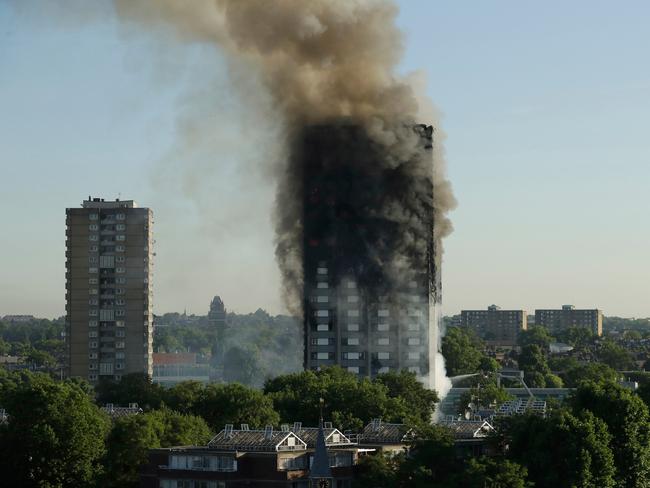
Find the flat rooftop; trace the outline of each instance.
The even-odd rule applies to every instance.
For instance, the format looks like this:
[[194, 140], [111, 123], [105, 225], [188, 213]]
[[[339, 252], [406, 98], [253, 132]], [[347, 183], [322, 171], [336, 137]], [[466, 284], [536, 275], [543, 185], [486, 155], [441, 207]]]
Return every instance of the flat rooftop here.
[[103, 198], [92, 198], [89, 196], [88, 200], [84, 200], [82, 204], [82, 208], [96, 208], [100, 209], [105, 208], [137, 208], [137, 203], [133, 200], [122, 200], [118, 199], [112, 200], [106, 200]]

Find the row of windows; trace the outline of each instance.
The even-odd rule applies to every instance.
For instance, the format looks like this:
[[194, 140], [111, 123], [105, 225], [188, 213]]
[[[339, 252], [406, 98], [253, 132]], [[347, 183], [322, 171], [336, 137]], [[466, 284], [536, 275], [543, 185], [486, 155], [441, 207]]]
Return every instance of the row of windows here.
[[172, 469], [191, 470], [214, 471], [226, 471], [231, 472], [237, 470], [237, 461], [232, 456], [197, 456], [175, 455], [171, 455], [169, 461], [169, 468]]
[[[89, 230], [91, 231], [95, 231], [99, 230], [99, 225], [97, 224], [90, 224], [89, 226]], [[116, 230], [121, 231], [125, 230], [126, 229], [126, 225], [124, 224], [117, 224], [115, 227]]]
[[[103, 241], [111, 242], [116, 241], [125, 241], [127, 237], [123, 234], [119, 234], [114, 236], [114, 239], [111, 237], [104, 236]], [[100, 241], [99, 237], [101, 237], [97, 234], [90, 234], [89, 237], [89, 241], [93, 242]]]
[[114, 370], [124, 370], [124, 363], [120, 362], [114, 364], [112, 363], [99, 363], [90, 362], [89, 365], [89, 370], [94, 371], [99, 369], [99, 374], [112, 374]]
[[[101, 259], [107, 263], [102, 263], [102, 267], [109, 267], [113, 260], [113, 257], [115, 262], [121, 263], [125, 262], [126, 257], [122, 256], [101, 256]], [[91, 264], [95, 264], [99, 261], [97, 256], [90, 256], [89, 259], [89, 263]], [[146, 257], [145, 259], [145, 263], [147, 261]]]
[[[324, 332], [333, 329], [329, 323], [327, 324], [316, 324], [316, 330]], [[378, 323], [377, 326], [377, 331], [382, 332], [386, 332], [390, 330], [390, 325], [386, 323]], [[354, 332], [359, 332], [359, 323], [348, 323], [347, 326], [347, 331]], [[417, 323], [408, 323], [408, 331], [416, 331], [420, 330], [420, 325]]]
[[[125, 347], [125, 342], [121, 341], [119, 341], [114, 343], [114, 347], [117, 349], [124, 349]], [[98, 347], [98, 342], [96, 341], [90, 341], [89, 344], [89, 348], [92, 349], [97, 349]]]
[[[118, 320], [113, 323], [117, 327], [124, 327], [125, 325], [125, 321], [123, 320]], [[93, 328], [98, 326], [98, 321], [96, 320], [90, 320], [88, 324], [89, 327]], [[108, 326], [112, 325], [112, 321], [102, 322], [102, 327]], [[145, 325], [146, 327], [147, 323], [145, 320]]]
[[217, 481], [195, 480], [178, 480], [160, 479], [160, 488], [226, 488], [226, 481]]
[[[106, 251], [109, 252], [113, 251], [118, 252], [125, 252], [126, 248], [122, 245], [116, 245], [116, 246], [108, 248], [102, 248], [102, 251]], [[96, 245], [91, 245], [89, 248], [89, 252], [98, 252], [99, 250], [98, 246]], [[148, 251], [148, 249], [145, 245], [144, 250], [144, 251]]]
[[89, 309], [89, 316], [94, 317], [99, 316], [100, 320], [105, 321], [110, 321], [114, 320], [114, 317], [123, 317], [126, 315], [126, 311], [123, 309], [99, 309], [101, 310], [93, 309]]
[[[335, 344], [335, 339], [331, 337], [324, 338], [311, 338], [311, 345], [322, 346], [329, 346]], [[355, 346], [359, 345], [359, 338], [351, 337], [352, 338], [343, 339], [345, 345]], [[376, 340], [377, 345], [382, 346], [386, 346], [390, 345], [390, 338], [386, 337], [381, 337]], [[407, 343], [414, 346], [420, 345], [420, 338], [408, 338]]]
[[[115, 218], [117, 220], [125, 220], [127, 216], [123, 213], [119, 213], [114, 215], [113, 214], [109, 214], [104, 216], [105, 219], [111, 219]], [[99, 214], [97, 213], [89, 213], [89, 220], [98, 220], [99, 218]]]
[[[95, 274], [99, 272], [99, 269], [96, 267], [89, 267], [87, 271], [91, 274]], [[126, 272], [126, 268], [122, 267], [118, 267], [114, 269], [116, 273], [124, 273]], [[119, 283], [123, 283], [125, 281], [116, 281]]]
[[[126, 303], [124, 299], [119, 298], [112, 302], [105, 301], [103, 302], [104, 304], [122, 306]], [[96, 298], [90, 298], [89, 301], [89, 305], [98, 305], [100, 301]], [[119, 290], [117, 294], [123, 294], [125, 290], [119, 289], [117, 290]]]
[[[115, 359], [119, 359], [123, 360], [125, 357], [125, 353], [123, 352], [116, 352], [115, 355]], [[98, 353], [94, 352], [90, 352], [89, 355], [89, 359], [97, 359], [98, 357]]]
[[[98, 337], [98, 333], [97, 330], [91, 330], [87, 333], [90, 338], [94, 338]], [[123, 330], [116, 330], [115, 333], [115, 337], [121, 337], [119, 338], [125, 337], [125, 331]]]

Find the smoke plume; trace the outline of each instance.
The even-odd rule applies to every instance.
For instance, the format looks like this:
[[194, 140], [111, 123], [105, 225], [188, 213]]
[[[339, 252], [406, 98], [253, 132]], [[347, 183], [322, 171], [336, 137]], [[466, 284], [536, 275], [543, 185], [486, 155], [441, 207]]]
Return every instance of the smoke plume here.
[[[302, 309], [303, 289], [304, 203], [303, 158], [296, 155], [315, 127], [357, 127], [365, 154], [346, 162], [349, 174], [367, 177], [367, 185], [381, 185], [382, 198], [375, 197], [376, 189], [365, 193], [363, 186], [350, 185], [350, 193], [360, 199], [367, 222], [378, 223], [376, 229], [365, 227], [361, 240], [369, 260], [364, 269], [368, 279], [383, 283], [383, 292], [396, 293], [424, 270], [418, 268], [432, 261], [435, 275], [439, 273], [443, 239], [452, 229], [446, 213], [456, 204], [445, 176], [443, 154], [439, 141], [442, 135], [435, 120], [420, 120], [422, 108], [409, 80], [399, 77], [395, 70], [403, 52], [403, 38], [395, 24], [397, 9], [393, 2], [380, 0], [195, 0], [186, 3], [174, 0], [114, 0], [117, 13], [124, 21], [170, 28], [180, 40], [214, 43], [227, 54], [231, 69], [255, 73], [272, 100], [274, 118], [283, 126], [287, 156], [276, 170], [278, 180], [274, 213], [277, 259], [283, 278], [285, 300], [292, 310]], [[419, 121], [434, 124], [433, 148], [423, 146], [422, 132], [413, 129]], [[327, 170], [341, 161], [321, 161]], [[424, 152], [433, 150], [433, 168], [430, 157], [423, 157]], [[345, 129], [333, 138], [347, 137]], [[436, 282], [435, 299], [439, 298], [439, 286]], [[434, 253], [434, 260], [427, 259], [427, 253]], [[247, 90], [246, 83], [236, 88]]]

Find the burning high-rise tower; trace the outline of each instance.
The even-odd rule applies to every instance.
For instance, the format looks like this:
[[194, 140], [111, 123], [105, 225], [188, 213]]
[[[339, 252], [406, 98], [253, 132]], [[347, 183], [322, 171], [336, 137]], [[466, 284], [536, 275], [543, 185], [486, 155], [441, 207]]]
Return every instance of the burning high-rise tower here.
[[303, 247], [305, 367], [312, 369], [337, 364], [361, 376], [371, 376], [391, 370], [408, 369], [427, 379], [431, 370], [430, 342], [435, 341], [435, 334], [430, 334], [431, 326], [436, 327], [434, 309], [440, 295], [439, 268], [435, 261], [433, 190], [431, 171], [432, 126], [406, 126], [402, 133], [413, 135], [411, 148], [403, 154], [403, 160], [397, 160], [380, 144], [370, 138], [362, 126], [345, 122], [307, 127], [293, 150], [292, 161], [302, 169], [301, 185], [303, 208]]
[[[432, 142], [433, 128], [415, 124], [420, 120], [435, 123], [433, 112], [414, 89], [416, 77], [405, 79], [396, 72], [405, 43], [396, 25], [397, 7], [391, 0], [277, 0], [197, 0], [193, 2], [134, 0], [113, 0], [119, 17], [145, 27], [162, 22], [173, 28], [155, 32], [174, 32], [181, 41], [215, 44], [225, 56], [243, 105], [256, 107], [255, 123], [273, 128], [287, 152], [280, 154], [263, 145], [260, 160], [271, 164], [277, 183], [274, 218], [276, 254], [288, 309], [305, 314], [305, 366], [341, 364], [362, 375], [372, 375], [390, 368], [412, 368], [438, 388], [444, 388], [440, 368], [432, 366], [438, 349], [437, 306], [440, 294], [439, 279], [442, 240], [452, 229], [446, 214], [455, 203], [448, 181], [444, 178], [443, 135], [438, 129]], [[196, 97], [197, 119], [211, 98]], [[189, 137], [182, 142], [194, 152], [197, 137]], [[248, 134], [267, 132], [247, 128]], [[219, 94], [227, 99], [232, 93]]]

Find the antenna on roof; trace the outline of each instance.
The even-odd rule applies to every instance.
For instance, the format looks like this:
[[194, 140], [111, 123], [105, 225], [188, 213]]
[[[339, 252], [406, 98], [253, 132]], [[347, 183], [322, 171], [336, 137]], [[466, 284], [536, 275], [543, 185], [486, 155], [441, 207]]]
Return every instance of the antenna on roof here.
[[271, 425], [266, 425], [264, 433], [265, 439], [271, 439], [273, 435], [273, 426]]

